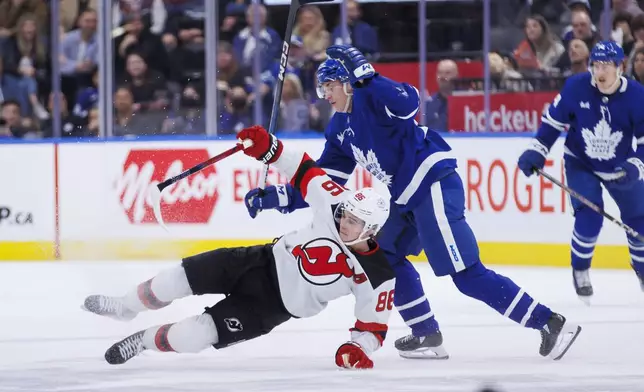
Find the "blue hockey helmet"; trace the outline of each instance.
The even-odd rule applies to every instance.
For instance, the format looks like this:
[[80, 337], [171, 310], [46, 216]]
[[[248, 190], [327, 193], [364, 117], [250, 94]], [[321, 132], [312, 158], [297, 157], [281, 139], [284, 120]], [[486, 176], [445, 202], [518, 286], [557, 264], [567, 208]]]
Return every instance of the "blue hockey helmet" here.
[[326, 82], [338, 81], [343, 84], [349, 82], [349, 75], [347, 69], [336, 59], [329, 58], [322, 62], [316, 71], [317, 87], [317, 93], [319, 98], [324, 98], [324, 92], [321, 85]]
[[623, 50], [616, 42], [610, 41], [599, 41], [593, 48], [590, 55], [590, 64], [592, 65], [593, 62], [611, 62], [618, 66], [624, 61], [625, 55]]

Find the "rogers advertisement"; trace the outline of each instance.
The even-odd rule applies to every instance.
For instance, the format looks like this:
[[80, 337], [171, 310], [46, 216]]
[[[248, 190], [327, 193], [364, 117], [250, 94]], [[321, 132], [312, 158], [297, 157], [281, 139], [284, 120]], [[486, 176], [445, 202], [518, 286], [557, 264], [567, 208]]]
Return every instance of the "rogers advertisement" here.
[[[538, 93], [509, 93], [491, 94], [490, 99], [490, 108], [491, 114], [489, 131], [498, 132], [535, 132], [540, 124], [541, 116], [558, 92], [540, 92]], [[485, 116], [484, 99], [482, 94], [475, 95], [451, 95], [448, 100], [448, 129], [457, 132], [480, 132], [485, 131]]]

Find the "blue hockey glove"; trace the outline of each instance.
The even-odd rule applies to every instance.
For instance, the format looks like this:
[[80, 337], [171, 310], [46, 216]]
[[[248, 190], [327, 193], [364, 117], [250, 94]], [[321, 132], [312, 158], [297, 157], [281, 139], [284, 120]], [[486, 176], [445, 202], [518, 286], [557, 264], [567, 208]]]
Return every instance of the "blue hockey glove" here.
[[549, 152], [548, 148], [542, 144], [539, 140], [535, 139], [529, 147], [521, 155], [518, 161], [518, 165], [521, 171], [529, 178], [534, 173], [536, 169], [542, 169], [545, 165], [546, 157]]
[[290, 184], [281, 184], [283, 185], [269, 186], [264, 189], [256, 188], [248, 192], [245, 197], [245, 204], [250, 216], [254, 219], [260, 210], [276, 209], [282, 213], [289, 213], [293, 211], [289, 208], [292, 200], [292, 188]]
[[615, 186], [616, 188], [623, 189], [629, 189], [633, 187], [636, 183], [644, 178], [644, 163], [638, 158], [633, 157], [626, 160], [617, 171], [622, 171], [623, 175], [615, 180], [611, 181]]
[[372, 77], [375, 75], [375, 71], [373, 67], [359, 50], [354, 47], [347, 45], [332, 45], [327, 48], [326, 53], [330, 58], [335, 59], [342, 63], [348, 72], [351, 85], [355, 85], [356, 83]]

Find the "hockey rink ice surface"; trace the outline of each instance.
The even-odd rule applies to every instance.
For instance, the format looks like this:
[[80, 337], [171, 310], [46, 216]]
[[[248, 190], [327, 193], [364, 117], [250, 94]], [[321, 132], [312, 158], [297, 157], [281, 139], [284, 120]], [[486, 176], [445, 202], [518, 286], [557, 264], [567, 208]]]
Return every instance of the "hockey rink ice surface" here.
[[85, 296], [94, 293], [118, 295], [171, 264], [166, 262], [98, 262], [14, 263], [0, 263], [0, 391], [23, 392], [59, 391], [130, 392], [255, 391], [445, 391], [474, 392], [488, 385], [504, 392], [549, 391], [630, 391], [644, 391], [644, 297], [631, 270], [592, 270], [592, 277], [596, 294], [593, 307], [587, 307], [577, 299], [571, 286], [571, 275], [568, 269], [497, 267], [496, 271], [511, 277], [542, 302], [582, 325], [583, 332], [563, 360], [556, 362], [538, 356], [539, 332], [519, 327], [483, 305], [460, 294], [448, 278], [436, 279], [427, 265], [416, 262], [429, 298], [443, 330], [446, 348], [452, 357], [446, 361], [408, 360], [398, 357], [392, 341], [408, 332], [399, 315], [394, 312], [385, 346], [373, 356], [376, 368], [366, 371], [349, 371], [337, 369], [334, 364], [334, 354], [338, 346], [349, 338], [348, 328], [354, 324], [353, 297], [345, 297], [330, 304], [326, 310], [314, 318], [289, 321], [266, 336], [218, 351], [209, 349], [199, 354], [185, 354], [146, 352], [121, 366], [109, 366], [103, 359], [104, 351], [114, 342], [147, 326], [179, 320], [190, 315], [201, 313], [203, 307], [219, 300], [220, 296], [195, 297], [181, 300], [162, 310], [142, 314], [128, 324], [86, 313], [79, 308]]

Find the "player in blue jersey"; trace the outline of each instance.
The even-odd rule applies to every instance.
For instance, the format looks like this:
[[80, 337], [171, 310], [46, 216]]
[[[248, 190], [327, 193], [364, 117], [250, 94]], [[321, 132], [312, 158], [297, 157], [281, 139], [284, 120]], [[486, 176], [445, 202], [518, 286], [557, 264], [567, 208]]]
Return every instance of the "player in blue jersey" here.
[[[590, 72], [570, 77], [542, 118], [542, 123], [532, 144], [519, 158], [519, 167], [529, 177], [535, 168], [542, 169], [549, 151], [563, 131], [568, 127], [564, 154], [566, 179], [570, 187], [592, 202], [603, 207], [602, 184], [620, 208], [622, 221], [640, 233], [644, 233], [644, 111], [642, 107], [644, 100], [644, 86], [620, 75], [624, 54], [622, 48], [614, 42], [599, 42], [592, 49], [590, 59]], [[589, 271], [594, 250], [604, 218], [576, 199], [572, 198], [575, 220], [571, 243], [571, 261], [573, 272], [573, 282], [577, 295], [588, 304], [593, 294]], [[628, 235], [631, 264], [644, 291], [644, 242]], [[637, 148], [632, 147], [635, 139]]]
[[[327, 49], [328, 59], [317, 68], [318, 94], [329, 101], [336, 111], [325, 133], [326, 144], [318, 163], [335, 180], [344, 184], [358, 163], [387, 186], [392, 196], [390, 218], [381, 230], [380, 245], [396, 272], [395, 306], [412, 330], [411, 334], [396, 341], [395, 345], [402, 357], [448, 358], [442, 344], [442, 335], [425, 295], [417, 272], [405, 256], [424, 250], [436, 276], [451, 276], [457, 288], [464, 294], [481, 301], [522, 326], [539, 330], [542, 338], [540, 355], [561, 359], [582, 329], [538, 302], [511, 280], [488, 269], [482, 264], [476, 239], [464, 216], [465, 202], [463, 183], [455, 170], [457, 163], [450, 147], [437, 132], [419, 126], [414, 119], [419, 107], [419, 92], [410, 85], [393, 81], [378, 74], [359, 51], [351, 46], [335, 45]], [[260, 209], [274, 208], [292, 210], [306, 206], [299, 194], [286, 184], [250, 191], [246, 196], [248, 210], [253, 218]]]

